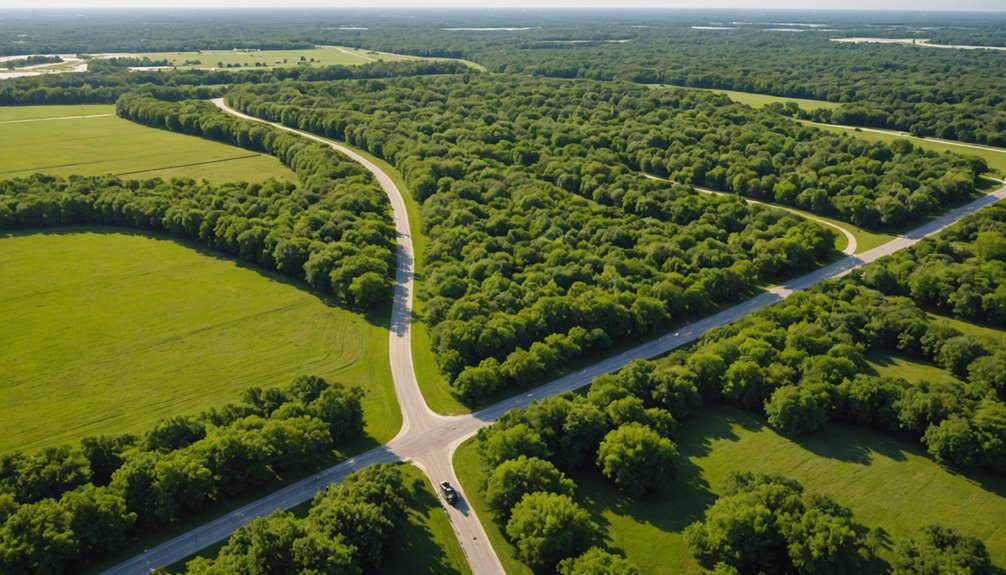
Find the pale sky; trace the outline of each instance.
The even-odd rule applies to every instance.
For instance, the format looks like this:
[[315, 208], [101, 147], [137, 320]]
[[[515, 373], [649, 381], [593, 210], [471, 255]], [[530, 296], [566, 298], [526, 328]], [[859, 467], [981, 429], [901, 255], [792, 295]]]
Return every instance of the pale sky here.
[[152, 0], [139, 2], [135, 0], [0, 0], [0, 9], [29, 10], [43, 8], [76, 9], [93, 8], [325, 8], [331, 9], [348, 8], [465, 8], [475, 9], [522, 8], [537, 9], [564, 8], [619, 9], [641, 8], [646, 9], [701, 8], [770, 9], [910, 10], [915, 11], [964, 10], [1006, 11], [1006, 0], [885, 0], [623, 0], [524, 0], [512, 1], [490, 0], [430, 0], [421, 2], [397, 0]]

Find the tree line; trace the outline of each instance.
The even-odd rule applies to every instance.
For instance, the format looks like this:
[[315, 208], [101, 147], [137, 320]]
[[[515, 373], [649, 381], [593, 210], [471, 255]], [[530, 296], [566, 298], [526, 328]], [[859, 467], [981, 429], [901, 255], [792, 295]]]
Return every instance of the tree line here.
[[[281, 83], [237, 87], [227, 98], [243, 112], [352, 143], [395, 164], [422, 205], [423, 227], [430, 240], [423, 256], [428, 270], [419, 290], [439, 365], [464, 400], [477, 401], [502, 387], [532, 383], [575, 357], [656, 328], [747, 294], [761, 281], [809, 270], [832, 254], [834, 236], [819, 225], [728, 199], [696, 194], [683, 184], [702, 184], [881, 226], [894, 226], [931, 214], [971, 193], [977, 173], [986, 169], [980, 160], [924, 152], [906, 143], [871, 143], [827, 133], [733, 103], [721, 96], [678, 90], [653, 90], [634, 85], [470, 75], [320, 83]], [[640, 170], [682, 181], [678, 186], [648, 179]]]
[[75, 224], [115, 225], [158, 231], [195, 242], [298, 279], [348, 305], [370, 308], [386, 304], [390, 295], [393, 278], [395, 241], [388, 200], [372, 176], [357, 164], [328, 147], [259, 123], [241, 120], [219, 110], [207, 102], [163, 102], [146, 95], [126, 95], [116, 107], [120, 116], [148, 125], [205, 137], [274, 155], [298, 174], [299, 184], [277, 182], [213, 184], [184, 179], [136, 181], [110, 177], [62, 178], [40, 175], [0, 182], [0, 228], [25, 228]]
[[275, 511], [267, 516], [254, 519], [237, 529], [215, 556], [197, 558], [187, 563], [182, 573], [189, 575], [228, 575], [236, 573], [250, 573], [359, 575], [363, 573], [379, 573], [403, 535], [403, 527], [409, 520], [406, 514], [406, 490], [401, 473], [395, 465], [377, 464], [354, 473], [316, 494], [305, 517], [299, 517], [288, 511]]
[[[588, 21], [539, 29], [536, 21], [524, 34], [492, 35], [473, 33], [445, 36], [433, 30], [380, 30], [332, 32], [336, 42], [360, 47], [413, 54], [446, 55], [474, 60], [494, 72], [529, 74], [571, 79], [622, 80], [640, 83], [723, 89], [842, 103], [835, 111], [821, 109], [813, 112], [817, 120], [903, 130], [921, 136], [931, 136], [1006, 147], [1006, 103], [998, 96], [1005, 86], [999, 72], [1006, 62], [1005, 52], [992, 50], [942, 50], [908, 45], [837, 43], [829, 40], [845, 36], [889, 36], [893, 33], [859, 23], [854, 27], [831, 32], [775, 33], [754, 27], [734, 26], [724, 30], [695, 30], [677, 21], [655, 26], [648, 19], [641, 28], [613, 30], [606, 21]], [[924, 26], [944, 29], [925, 32], [950, 43], [1002, 45], [1001, 23], [970, 21], [966, 30], [932, 22]]]
[[315, 81], [357, 78], [388, 78], [403, 75], [446, 74], [463, 73], [472, 69], [458, 62], [423, 60], [367, 63], [357, 66], [291, 67], [287, 68], [279, 67], [266, 70], [172, 70], [128, 71], [129, 66], [157, 65], [144, 63], [144, 59], [113, 58], [88, 60], [88, 72], [67, 74], [53, 74], [7, 79], [0, 83], [0, 106], [17, 105], [86, 104], [114, 103], [120, 96], [129, 92], [143, 92], [163, 100], [206, 99], [220, 97], [226, 92], [227, 85], [237, 83], [275, 82], [290, 79], [301, 81]]
[[349, 389], [315, 376], [300, 376], [285, 388], [247, 388], [241, 401], [192, 416], [181, 415], [159, 421], [143, 435], [109, 435], [86, 437], [79, 444], [45, 448], [34, 454], [11, 452], [0, 456], [0, 570], [6, 573], [56, 574], [79, 569], [101, 555], [117, 551], [138, 536], [177, 521], [200, 510], [213, 501], [231, 498], [313, 466], [331, 455], [333, 449], [361, 436], [364, 424], [360, 389]]

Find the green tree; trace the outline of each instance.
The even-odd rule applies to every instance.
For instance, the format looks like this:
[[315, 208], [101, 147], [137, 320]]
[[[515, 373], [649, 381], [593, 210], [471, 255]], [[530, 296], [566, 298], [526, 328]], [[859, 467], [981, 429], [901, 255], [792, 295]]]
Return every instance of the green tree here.
[[544, 459], [548, 459], [551, 455], [550, 450], [539, 434], [526, 424], [522, 423], [508, 427], [496, 429], [488, 428], [479, 444], [481, 454], [485, 462], [491, 467], [499, 466], [503, 461], [516, 458], [522, 455]]
[[522, 455], [517, 458], [504, 461], [492, 469], [485, 486], [485, 496], [489, 505], [504, 521], [509, 518], [510, 510], [527, 494], [537, 492], [546, 492], [570, 496], [574, 495], [575, 485], [550, 462], [536, 458], [530, 458]]
[[593, 547], [578, 557], [565, 559], [560, 562], [557, 569], [558, 575], [640, 575], [640, 570], [632, 563], [623, 557], [608, 552], [598, 547]]
[[649, 426], [638, 423], [628, 423], [608, 433], [602, 441], [598, 450], [597, 462], [604, 475], [610, 479], [621, 489], [633, 497], [637, 497], [666, 489], [677, 473], [677, 449], [673, 442], [652, 430]]
[[796, 436], [819, 431], [828, 418], [828, 397], [824, 394], [802, 386], [788, 385], [776, 389], [769, 400], [764, 404], [769, 424], [786, 434]]
[[507, 535], [517, 548], [520, 559], [534, 569], [552, 569], [563, 559], [580, 554], [587, 549], [598, 534], [598, 529], [587, 512], [566, 495], [538, 492], [526, 495], [513, 509], [506, 527]]
[[986, 547], [979, 539], [963, 535], [951, 529], [939, 526], [926, 526], [918, 538], [900, 542], [895, 548], [892, 564], [892, 575], [926, 575], [949, 574], [990, 575], [995, 571]]

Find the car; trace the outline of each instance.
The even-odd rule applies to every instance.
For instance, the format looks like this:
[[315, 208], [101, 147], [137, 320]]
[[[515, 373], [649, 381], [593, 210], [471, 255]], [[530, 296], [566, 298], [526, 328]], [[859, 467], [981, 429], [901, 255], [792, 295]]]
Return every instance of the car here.
[[456, 491], [450, 483], [446, 481], [440, 483], [440, 489], [441, 493], [445, 500], [448, 504], [453, 505], [458, 501], [458, 495]]

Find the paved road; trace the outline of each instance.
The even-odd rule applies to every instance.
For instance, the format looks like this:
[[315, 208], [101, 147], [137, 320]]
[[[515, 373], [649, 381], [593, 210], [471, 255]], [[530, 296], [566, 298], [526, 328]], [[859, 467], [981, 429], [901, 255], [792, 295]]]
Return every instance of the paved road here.
[[[847, 245], [841, 252], [850, 256], [856, 253], [858, 246], [857, 240], [853, 234], [845, 228], [837, 224], [820, 218], [799, 210], [776, 204], [760, 201], [736, 194], [695, 186], [690, 186], [697, 191], [708, 194], [730, 196], [738, 197], [749, 203], [757, 204], [789, 212], [837, 230], [847, 238]], [[663, 178], [647, 173], [642, 174], [648, 178], [661, 181], [672, 182], [672, 180]]]
[[[881, 246], [855, 256], [851, 256], [786, 283], [721, 312], [687, 325], [583, 369], [469, 415], [448, 417], [435, 414], [425, 405], [412, 369], [409, 339], [413, 282], [412, 249], [404, 203], [395, 183], [375, 165], [355, 152], [336, 143], [302, 132], [290, 130], [329, 145], [359, 162], [375, 174], [392, 201], [399, 238], [398, 265], [391, 331], [391, 360], [395, 387], [403, 413], [403, 429], [392, 441], [286, 487], [163, 543], [104, 572], [109, 575], [138, 574], [179, 561], [223, 539], [250, 519], [267, 514], [276, 509], [287, 509], [308, 500], [330, 483], [366, 466], [379, 462], [411, 461], [424, 470], [434, 483], [447, 479], [461, 492], [461, 499], [457, 507], [445, 507], [474, 573], [478, 575], [503, 573], [502, 567], [473, 509], [467, 506], [467, 499], [452, 467], [451, 456], [458, 445], [510, 409], [526, 407], [531, 402], [586, 386], [595, 378], [618, 370], [637, 359], [650, 359], [692, 342], [708, 331], [726, 324], [824, 280], [843, 276], [856, 268], [907, 247], [973, 213], [1006, 197], [1006, 185], [989, 195], [976, 200]], [[229, 112], [255, 120], [226, 108], [221, 100], [214, 102]]]

